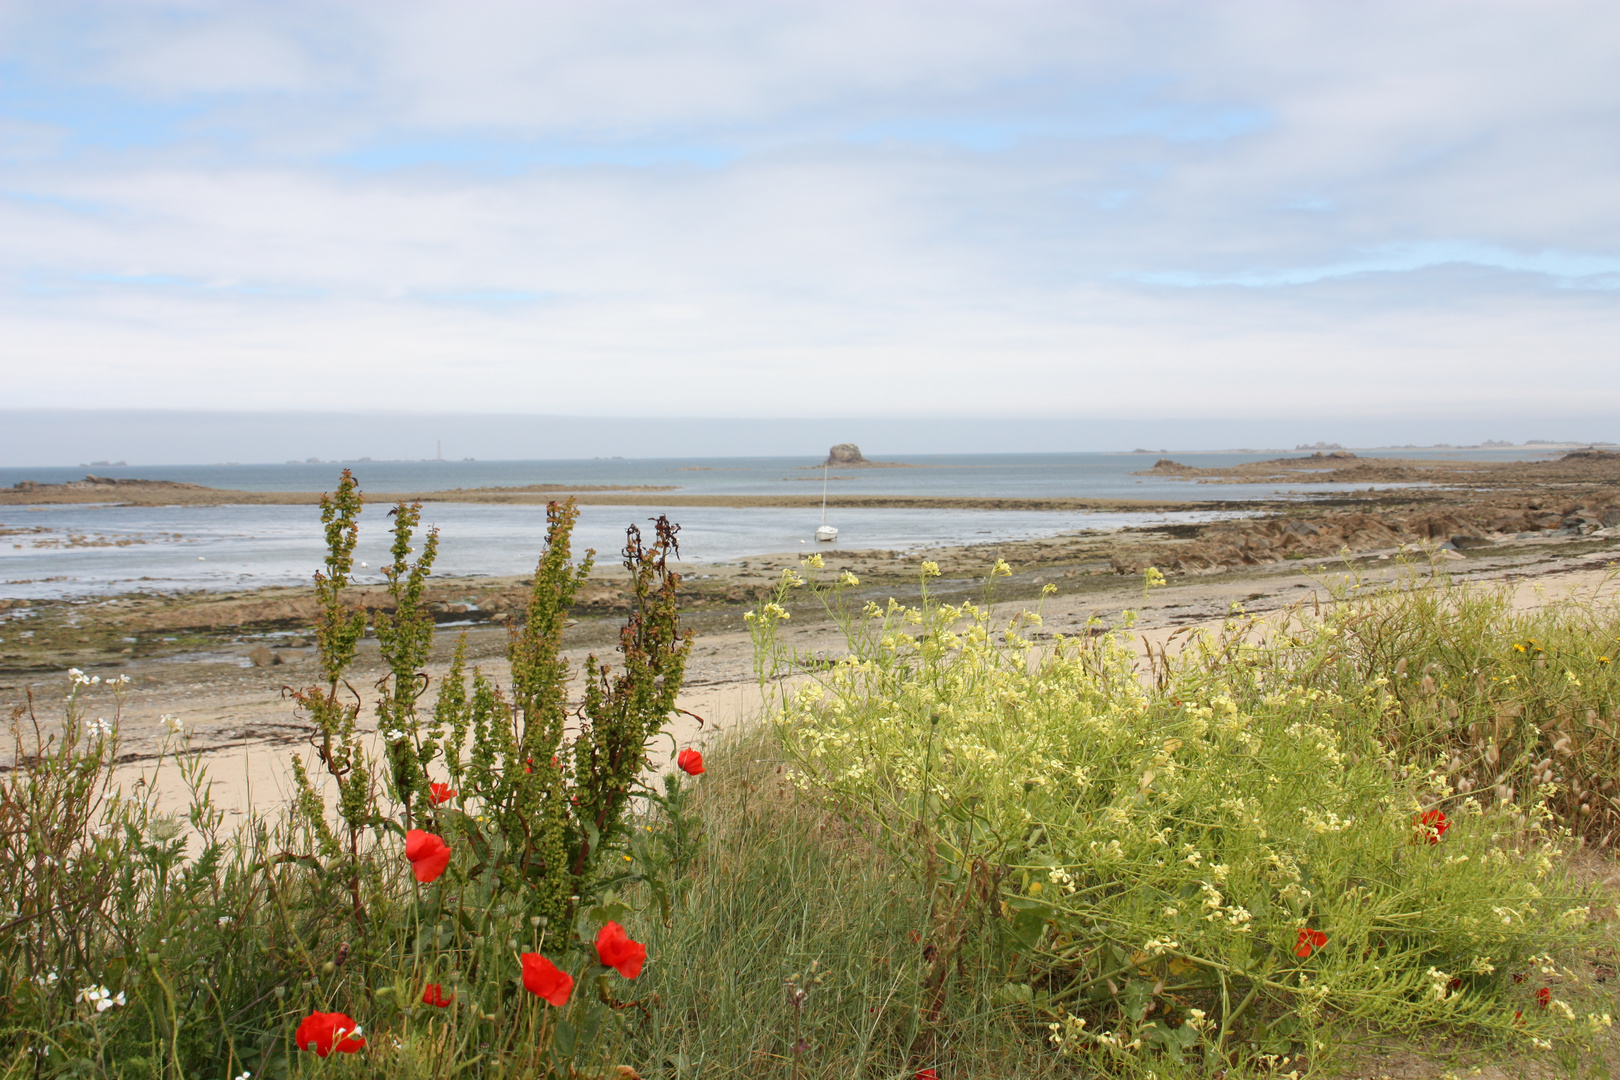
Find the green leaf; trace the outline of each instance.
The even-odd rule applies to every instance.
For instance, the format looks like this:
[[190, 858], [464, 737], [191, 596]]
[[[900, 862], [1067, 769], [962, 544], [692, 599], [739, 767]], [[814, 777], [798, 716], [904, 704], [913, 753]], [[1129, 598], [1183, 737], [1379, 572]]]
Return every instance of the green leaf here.
[[561, 1059], [571, 1059], [576, 1049], [577, 1035], [575, 1027], [567, 1020], [559, 1019], [553, 1035], [552, 1048], [554, 1057]]
[[1031, 1004], [1033, 1000], [1033, 989], [1028, 983], [1009, 983], [999, 987], [994, 991], [993, 1000], [996, 1004], [1005, 1005], [1020, 1005]]
[[587, 915], [590, 922], [599, 926], [604, 925], [609, 921], [622, 923], [625, 917], [636, 910], [621, 902], [611, 901], [588, 910]]
[[1016, 911], [1008, 926], [1008, 935], [1020, 950], [1032, 949], [1040, 940], [1045, 930], [1050, 909], [1044, 905], [1035, 904]]
[[1132, 977], [1127, 982], [1122, 998], [1123, 1009], [1128, 1018], [1135, 1022], [1141, 1022], [1154, 998], [1153, 985], [1150, 981]]

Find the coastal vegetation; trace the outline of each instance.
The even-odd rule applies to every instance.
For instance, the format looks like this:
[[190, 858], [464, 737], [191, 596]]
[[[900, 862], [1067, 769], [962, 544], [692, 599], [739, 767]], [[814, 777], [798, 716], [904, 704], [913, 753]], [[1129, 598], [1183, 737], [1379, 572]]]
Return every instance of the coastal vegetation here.
[[[934, 593], [939, 567], [924, 562], [914, 602], [852, 602], [859, 577], [803, 558], [750, 611], [761, 697], [761, 721], [696, 749], [666, 737], [692, 641], [677, 612], [678, 528], [660, 519], [650, 543], [632, 528], [622, 556], [630, 601], [613, 663], [587, 662], [581, 684], [560, 656], [563, 627], [594, 560], [571, 551], [572, 505], [555, 503], [527, 605], [510, 629], [508, 687], [457, 659], [429, 703], [422, 663], [434, 627], [424, 599], [437, 545], [409, 502], [394, 506], [388, 607], [369, 616], [346, 602], [362, 500], [350, 476], [322, 504], [329, 555], [316, 580], [319, 680], [292, 696], [311, 733], [294, 766], [296, 799], [231, 831], [210, 799], [207, 771], [175, 730], [161, 780], [189, 786], [188, 814], [160, 813], [152, 782], [114, 786], [119, 719], [93, 715], [122, 688], [70, 672], [64, 702], [34, 702], [13, 717], [18, 759], [0, 781], [0, 1076], [154, 1077], [832, 1077], [1328, 1077], [1395, 1043], [1445, 1054], [1546, 1060], [1563, 1076], [1601, 1068], [1610, 1028], [1612, 901], [1599, 879], [1620, 824], [1614, 790], [1620, 610], [1590, 598], [1515, 613], [1503, 592], [1455, 585], [1425, 564], [1388, 589], [1344, 578], [1329, 600], [1257, 619], [1236, 608], [1221, 626], [1139, 654], [1129, 616], [1069, 637], [1045, 632], [1038, 603], [997, 606], [994, 588], [1013, 568], [995, 562], [977, 598]], [[362, 717], [348, 681], [357, 641], [370, 632], [388, 666], [378, 716]], [[795, 652], [782, 625], [817, 606], [842, 629], [839, 649]]]

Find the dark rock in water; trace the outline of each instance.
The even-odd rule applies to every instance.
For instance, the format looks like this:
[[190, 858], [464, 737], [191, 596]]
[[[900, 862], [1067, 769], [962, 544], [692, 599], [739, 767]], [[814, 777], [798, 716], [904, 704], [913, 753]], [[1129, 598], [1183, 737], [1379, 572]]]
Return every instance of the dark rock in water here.
[[856, 444], [847, 443], [832, 446], [825, 464], [836, 467], [846, 465], [863, 464], [867, 461]]
[[1185, 465], [1168, 458], [1159, 458], [1150, 469], [1137, 472], [1132, 475], [1152, 475], [1195, 476], [1201, 474], [1202, 470], [1195, 467]]

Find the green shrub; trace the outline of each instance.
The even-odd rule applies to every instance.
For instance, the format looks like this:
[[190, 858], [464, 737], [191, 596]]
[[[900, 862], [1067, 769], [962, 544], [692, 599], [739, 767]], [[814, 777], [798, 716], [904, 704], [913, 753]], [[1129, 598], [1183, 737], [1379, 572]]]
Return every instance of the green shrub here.
[[[400, 1076], [582, 1075], [613, 1060], [626, 1022], [646, 1006], [623, 995], [642, 967], [633, 941], [598, 938], [623, 921], [639, 936], [644, 928], [614, 892], [641, 883], [667, 891], [634, 863], [632, 799], [677, 800], [678, 783], [659, 793], [641, 787], [646, 745], [673, 711], [692, 638], [678, 629], [675, 527], [660, 517], [651, 545], [631, 526], [624, 554], [636, 602], [621, 635], [618, 668], [589, 659], [584, 704], [569, 709], [569, 666], [558, 654], [569, 605], [592, 560], [570, 561], [574, 505], [553, 504], [526, 622], [510, 637], [511, 699], [477, 670], [469, 690], [460, 646], [431, 714], [418, 714], [433, 626], [420, 601], [437, 547], [432, 532], [411, 562], [419, 505], [394, 507], [394, 561], [386, 570], [394, 607], [374, 619], [387, 674], [378, 711], [380, 755], [373, 755], [347, 680], [366, 617], [346, 600], [362, 500], [348, 472], [321, 506], [329, 553], [315, 588], [323, 609], [315, 630], [324, 682], [291, 695], [311, 723], [312, 762], [295, 755], [293, 804], [226, 835], [199, 759], [182, 740], [164, 748], [192, 793], [188, 823], [158, 815], [151, 780], [127, 794], [112, 789], [117, 721], [86, 720], [80, 692], [94, 681], [76, 673], [60, 731], [48, 735], [26, 707], [13, 717], [18, 765], [0, 779], [0, 889], [18, 905], [0, 925], [0, 1067], [9, 1074], [140, 1077], [343, 1075]], [[519, 979], [527, 964], [542, 969], [533, 986]]]
[[[792, 673], [804, 680], [783, 704], [777, 721], [800, 787], [849, 820], [875, 826], [927, 896], [932, 963], [924, 976], [915, 1061], [933, 1053], [964, 947], [991, 934], [1008, 960], [995, 995], [1007, 1023], [1046, 1040], [1054, 1054], [1123, 1070], [1318, 1067], [1356, 1037], [1465, 1035], [1527, 1047], [1589, 1037], [1609, 1024], [1606, 1014], [1575, 1015], [1561, 958], [1589, 941], [1592, 895], [1564, 879], [1565, 854], [1576, 840], [1557, 825], [1546, 787], [1486, 794], [1457, 783], [1442, 744], [1416, 739], [1400, 694], [1365, 656], [1385, 648], [1377, 633], [1425, 625], [1444, 635], [1438, 612], [1465, 600], [1438, 583], [1343, 601], [1318, 618], [1296, 610], [1267, 626], [1241, 616], [1139, 672], [1128, 616], [1120, 630], [1035, 642], [1038, 612], [993, 626], [987, 606], [937, 604], [928, 594], [925, 562], [922, 604], [843, 610], [838, 588], [819, 591], [847, 631], [846, 659], [790, 657], [775, 647], [780, 602], [754, 613], [764, 675]], [[1477, 618], [1471, 648], [1505, 650], [1521, 624]], [[780, 590], [804, 587], [790, 570]]]

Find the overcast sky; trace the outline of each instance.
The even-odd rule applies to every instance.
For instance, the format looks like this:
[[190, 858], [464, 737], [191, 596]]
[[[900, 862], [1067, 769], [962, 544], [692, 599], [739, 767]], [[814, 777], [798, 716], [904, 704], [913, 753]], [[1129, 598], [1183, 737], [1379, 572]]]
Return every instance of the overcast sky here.
[[1620, 4], [1608, 3], [1037, 3], [470, 3], [74, 3], [0, 4], [0, 343], [6, 407], [355, 408], [522, 413], [759, 416], [1620, 416]]

